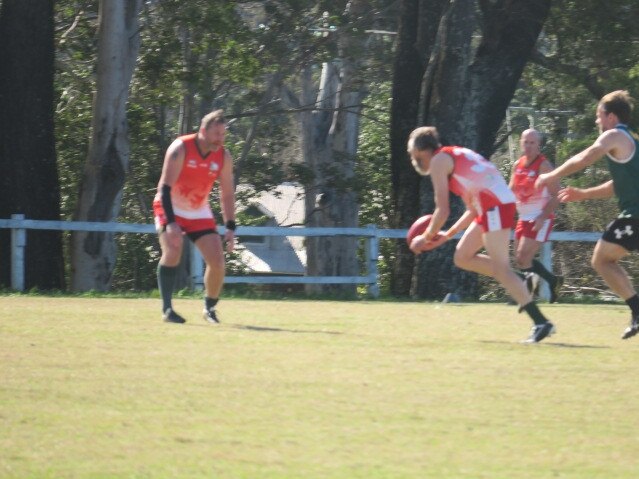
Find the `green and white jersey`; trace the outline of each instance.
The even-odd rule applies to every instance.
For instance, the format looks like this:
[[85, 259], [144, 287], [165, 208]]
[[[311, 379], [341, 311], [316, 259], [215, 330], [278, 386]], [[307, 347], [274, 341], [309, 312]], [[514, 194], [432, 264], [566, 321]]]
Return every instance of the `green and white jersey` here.
[[615, 128], [626, 134], [634, 143], [635, 148], [632, 154], [627, 158], [615, 158], [608, 154], [607, 161], [613, 182], [615, 194], [618, 198], [618, 203], [621, 211], [619, 217], [626, 217], [639, 218], [639, 141], [635, 135], [631, 133], [627, 126], [623, 124], [619, 124]]

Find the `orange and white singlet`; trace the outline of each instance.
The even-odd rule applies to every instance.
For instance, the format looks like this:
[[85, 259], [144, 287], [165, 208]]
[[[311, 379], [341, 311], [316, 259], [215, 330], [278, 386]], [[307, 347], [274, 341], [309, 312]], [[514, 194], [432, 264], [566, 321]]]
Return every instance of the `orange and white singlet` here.
[[[209, 194], [223, 167], [225, 154], [224, 148], [220, 148], [216, 151], [212, 151], [204, 156], [200, 153], [196, 141], [196, 133], [179, 137], [185, 148], [184, 160], [180, 174], [171, 190], [171, 199], [175, 215], [186, 219], [209, 218], [213, 217], [208, 201]], [[160, 203], [160, 196], [156, 195], [155, 201]]]
[[517, 162], [513, 170], [512, 189], [516, 197], [517, 209], [520, 221], [533, 221], [541, 214], [543, 209], [551, 198], [550, 193], [546, 187], [540, 190], [535, 187], [535, 182], [540, 173], [540, 168], [546, 159], [545, 156], [540, 154], [529, 166], [526, 166], [526, 157], [522, 156]]
[[496, 166], [477, 153], [467, 148], [456, 146], [447, 146], [439, 148], [435, 153], [442, 152], [447, 154], [453, 158], [454, 164], [453, 171], [449, 179], [449, 190], [462, 198], [466, 205], [471, 205], [480, 216], [496, 206], [515, 202], [516, 198]]

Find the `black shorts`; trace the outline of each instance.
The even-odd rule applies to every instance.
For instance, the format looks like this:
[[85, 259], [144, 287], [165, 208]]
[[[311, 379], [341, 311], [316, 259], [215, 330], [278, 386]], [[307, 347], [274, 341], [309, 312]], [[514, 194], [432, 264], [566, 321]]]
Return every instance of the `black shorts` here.
[[[206, 229], [184, 233], [190, 240], [194, 243], [203, 236], [210, 234], [219, 234], [216, 229]], [[166, 224], [160, 227], [160, 233], [165, 232], [166, 228]]]
[[613, 221], [607, 226], [602, 238], [605, 241], [619, 245], [629, 251], [634, 251], [639, 250], [639, 219], [635, 218], [620, 218]]

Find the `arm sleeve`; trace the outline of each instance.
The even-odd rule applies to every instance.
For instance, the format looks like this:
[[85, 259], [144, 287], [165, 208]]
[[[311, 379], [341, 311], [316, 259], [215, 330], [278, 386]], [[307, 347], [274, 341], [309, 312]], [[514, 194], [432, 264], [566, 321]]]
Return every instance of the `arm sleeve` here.
[[171, 199], [171, 187], [165, 184], [163, 184], [161, 188], [161, 203], [167, 220], [167, 224], [176, 222]]

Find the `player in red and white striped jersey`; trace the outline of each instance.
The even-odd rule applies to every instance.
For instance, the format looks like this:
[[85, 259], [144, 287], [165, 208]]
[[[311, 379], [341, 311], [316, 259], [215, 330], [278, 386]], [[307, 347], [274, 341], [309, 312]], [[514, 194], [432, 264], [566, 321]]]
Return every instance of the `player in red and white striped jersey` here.
[[538, 175], [552, 171], [553, 165], [541, 152], [541, 135], [536, 129], [527, 129], [522, 133], [520, 143], [523, 154], [513, 165], [509, 186], [515, 194], [517, 202], [518, 221], [515, 230], [515, 258], [517, 265], [526, 276], [535, 273], [548, 282], [550, 289], [550, 303], [556, 302], [560, 290], [563, 283], [563, 277], [555, 275], [544, 267], [542, 263], [535, 258], [543, 243], [547, 241], [554, 223], [554, 212], [559, 203], [557, 196], [560, 186], [558, 180], [541, 189], [534, 188]]
[[[542, 314], [525, 285], [510, 266], [509, 244], [511, 231], [515, 224], [515, 196], [497, 168], [479, 154], [469, 149], [457, 146], [441, 146], [439, 135], [435, 127], [429, 126], [415, 129], [409, 137], [407, 148], [416, 171], [422, 175], [430, 175], [434, 190], [435, 209], [430, 224], [424, 233], [414, 238], [409, 248], [418, 255], [427, 244], [439, 246], [462, 230], [466, 230], [457, 245], [454, 257], [455, 265], [463, 269], [495, 278], [530, 317], [534, 323], [532, 331], [526, 342], [537, 343], [554, 332], [554, 325]], [[468, 210], [446, 231], [440, 231], [450, 214], [449, 195], [450, 191], [461, 197]], [[478, 253], [485, 247], [487, 254]]]

